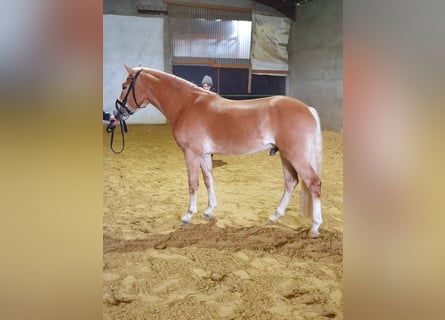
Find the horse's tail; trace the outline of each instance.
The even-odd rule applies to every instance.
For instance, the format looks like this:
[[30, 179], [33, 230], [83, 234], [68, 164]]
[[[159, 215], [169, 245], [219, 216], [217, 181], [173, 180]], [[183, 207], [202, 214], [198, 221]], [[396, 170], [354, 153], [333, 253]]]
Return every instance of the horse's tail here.
[[[320, 178], [321, 178], [322, 164], [322, 138], [320, 121], [318, 113], [315, 108], [309, 107], [309, 109], [316, 121], [316, 128], [309, 143], [307, 156], [310, 164]], [[301, 184], [300, 197], [300, 207], [303, 214], [308, 217], [312, 218], [312, 196], [310, 190], [303, 180]]]

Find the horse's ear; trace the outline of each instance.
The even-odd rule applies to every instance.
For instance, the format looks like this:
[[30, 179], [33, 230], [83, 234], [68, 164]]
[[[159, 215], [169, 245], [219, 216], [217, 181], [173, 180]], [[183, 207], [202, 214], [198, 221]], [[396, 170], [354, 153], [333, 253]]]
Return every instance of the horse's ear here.
[[135, 71], [127, 65], [125, 63], [124, 66], [127, 71], [129, 75], [129, 76], [133, 76], [135, 73]]

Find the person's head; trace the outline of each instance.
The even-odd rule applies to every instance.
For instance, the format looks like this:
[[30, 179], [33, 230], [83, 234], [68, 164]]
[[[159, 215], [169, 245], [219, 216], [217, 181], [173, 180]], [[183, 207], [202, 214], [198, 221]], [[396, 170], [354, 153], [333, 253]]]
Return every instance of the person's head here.
[[205, 75], [202, 80], [201, 84], [203, 89], [210, 91], [213, 85], [213, 81], [211, 77], [207, 75]]

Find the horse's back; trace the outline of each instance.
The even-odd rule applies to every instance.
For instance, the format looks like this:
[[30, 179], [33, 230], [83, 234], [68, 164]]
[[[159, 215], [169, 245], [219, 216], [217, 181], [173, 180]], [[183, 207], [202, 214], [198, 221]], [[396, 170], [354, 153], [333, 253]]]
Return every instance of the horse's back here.
[[316, 125], [316, 120], [309, 106], [297, 99], [285, 96], [274, 96], [263, 98], [244, 100], [231, 100], [223, 98], [219, 96], [214, 96], [202, 99], [199, 104], [194, 106], [193, 111], [189, 118], [194, 122], [199, 121], [204, 126], [215, 127], [220, 128], [225, 131], [230, 130], [232, 131], [242, 127], [242, 131], [258, 131], [267, 132], [271, 134], [278, 131], [283, 131], [282, 126], [286, 131], [303, 126], [312, 126]]

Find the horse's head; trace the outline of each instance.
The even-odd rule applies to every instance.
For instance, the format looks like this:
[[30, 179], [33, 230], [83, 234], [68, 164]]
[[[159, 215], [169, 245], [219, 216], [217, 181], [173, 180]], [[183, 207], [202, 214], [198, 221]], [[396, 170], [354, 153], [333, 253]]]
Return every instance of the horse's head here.
[[143, 69], [141, 68], [135, 70], [126, 65], [124, 65], [128, 73], [126, 80], [122, 83], [122, 90], [120, 95], [115, 104], [116, 108], [115, 115], [118, 120], [126, 120], [131, 115], [135, 113], [138, 109], [146, 107], [148, 104], [150, 102], [141, 95], [137, 96], [136, 93], [136, 88], [138, 85], [137, 80], [139, 76]]

